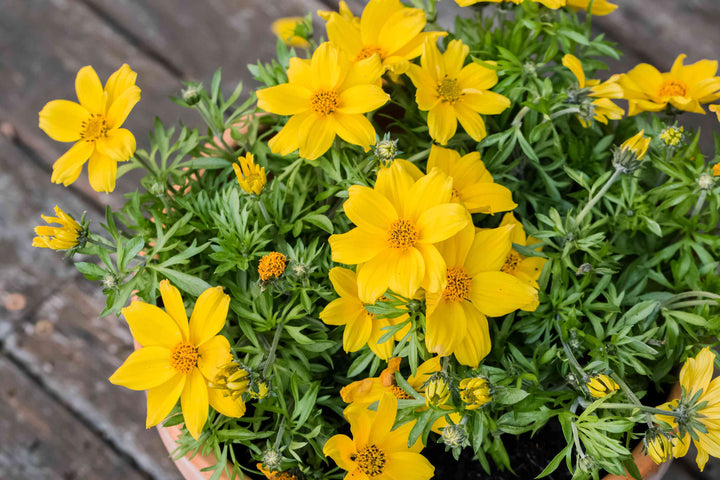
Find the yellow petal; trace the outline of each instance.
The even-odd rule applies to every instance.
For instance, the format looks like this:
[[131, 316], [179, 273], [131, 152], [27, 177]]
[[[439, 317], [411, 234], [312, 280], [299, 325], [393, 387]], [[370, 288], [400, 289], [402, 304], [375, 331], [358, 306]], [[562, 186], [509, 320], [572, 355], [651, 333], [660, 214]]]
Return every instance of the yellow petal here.
[[407, 218], [412, 220], [418, 222], [421, 216], [429, 209], [440, 204], [445, 204], [449, 202], [452, 194], [452, 179], [442, 172], [436, 169], [431, 172], [414, 183], [408, 192], [404, 201], [406, 205], [404, 213], [398, 212], [402, 218]]
[[440, 102], [440, 98], [436, 92], [437, 82], [427, 70], [421, 68], [416, 65], [412, 64], [406, 73], [417, 88], [416, 95], [416, 101], [420, 110], [425, 111], [431, 110]]
[[423, 52], [421, 58], [421, 67], [428, 72], [435, 82], [442, 80], [446, 76], [445, 67], [445, 63], [441, 55], [437, 46], [437, 42], [431, 38], [427, 38], [423, 47]]
[[353, 456], [356, 452], [354, 441], [345, 435], [335, 435], [328, 440], [323, 447], [323, 454], [332, 458], [339, 467], [347, 471], [354, 471], [357, 467], [356, 462], [352, 460]]
[[441, 356], [435, 356], [420, 364], [418, 367], [415, 374], [408, 377], [408, 384], [418, 391], [425, 391], [423, 386], [432, 374], [441, 371]]
[[197, 300], [189, 323], [190, 340], [193, 345], [200, 346], [205, 342], [216, 336], [225, 324], [230, 301], [230, 297], [223, 293], [222, 287], [218, 286], [204, 291]]
[[334, 43], [351, 58], [355, 58], [361, 50], [363, 46], [359, 30], [354, 23], [345, 18], [340, 15], [332, 15], [326, 24], [328, 40]]
[[397, 399], [391, 392], [387, 392], [379, 399], [377, 410], [374, 416], [372, 424], [370, 428], [370, 435], [367, 441], [372, 444], [379, 444], [390, 432], [394, 423], [397, 412]]
[[375, 186], [375, 190], [379, 192], [387, 198], [388, 198], [399, 216], [405, 218], [408, 214], [405, 207], [410, 190], [415, 183], [415, 180], [409, 171], [403, 168], [402, 164], [398, 162], [393, 162], [389, 167], [381, 167], [378, 172]]
[[90, 113], [83, 107], [77, 103], [65, 100], [54, 100], [45, 104], [39, 115], [39, 128], [54, 140], [62, 142], [73, 142], [79, 140], [84, 129], [83, 123], [89, 119]]
[[188, 320], [183, 300], [179, 291], [176, 287], [172, 286], [168, 280], [161, 280], [159, 287], [164, 307], [166, 311], [175, 322], [181, 332], [183, 340], [189, 340], [189, 333]]
[[108, 131], [108, 135], [97, 139], [96, 146], [98, 152], [110, 158], [116, 162], [120, 162], [128, 160], [134, 154], [136, 147], [136, 141], [134, 135], [127, 129], [121, 128]]
[[385, 51], [391, 54], [399, 50], [422, 31], [426, 23], [426, 16], [423, 11], [415, 8], [404, 8], [390, 15], [386, 14], [385, 18], [385, 22], [379, 33], [379, 43]]
[[98, 114], [105, 114], [106, 100], [102, 85], [97, 74], [92, 66], [85, 66], [78, 71], [75, 82], [76, 93], [80, 104], [91, 113]]
[[514, 225], [507, 225], [493, 229], [485, 229], [476, 233], [474, 240], [464, 264], [465, 269], [468, 274], [473, 277], [482, 272], [499, 271], [504, 264], [512, 248], [511, 234], [515, 227]]
[[429, 111], [427, 120], [430, 136], [441, 145], [445, 145], [449, 139], [453, 137], [457, 128], [457, 121], [455, 109], [450, 104], [441, 102], [436, 104], [434, 108]]
[[287, 71], [289, 83], [304, 87], [310, 90], [314, 88], [312, 84], [311, 61], [308, 59], [303, 59], [296, 57], [292, 57], [289, 61], [289, 66]]
[[239, 418], [245, 415], [246, 409], [245, 402], [240, 398], [234, 399], [230, 396], [224, 396], [221, 390], [212, 388], [207, 388], [208, 398], [210, 406], [223, 415], [234, 418]]
[[343, 205], [343, 209], [350, 220], [356, 225], [368, 230], [377, 230], [377, 235], [384, 236], [390, 228], [392, 222], [398, 219], [398, 215], [395, 209], [385, 196], [374, 190], [366, 186], [354, 185], [349, 188], [349, 198]]
[[349, 143], [361, 146], [367, 152], [370, 146], [376, 143], [376, 133], [374, 128], [370, 121], [364, 116], [360, 114], [346, 114], [339, 111], [332, 115], [334, 122], [333, 129], [341, 138]]
[[491, 349], [491, 341], [487, 319], [483, 314], [478, 311], [476, 307], [469, 302], [463, 302], [462, 306], [466, 319], [466, 330], [460, 342], [455, 346], [454, 355], [459, 363], [475, 368], [478, 366], [480, 361], [488, 355]]
[[445, 260], [449, 267], [465, 265], [466, 258], [475, 238], [475, 226], [470, 222], [461, 231], [444, 241], [435, 245]]
[[361, 114], [375, 110], [389, 101], [390, 96], [382, 90], [382, 88], [373, 84], [360, 84], [348, 88], [341, 92], [340, 97], [340, 105], [337, 111], [347, 114]]
[[[417, 453], [420, 453], [424, 446], [420, 437], [418, 439], [411, 447], [408, 447], [408, 440], [410, 432], [416, 423], [414, 420], [398, 427], [391, 432], [378, 447], [388, 452], [403, 451], [409, 451]], [[404, 476], [400, 476], [399, 478], [404, 478]]]
[[363, 314], [349, 320], [345, 327], [343, 334], [343, 349], [347, 352], [353, 352], [358, 350], [367, 344], [369, 338], [372, 330], [372, 321], [370, 316], [366, 314]]
[[321, 156], [331, 147], [336, 134], [333, 119], [329, 116], [311, 115], [301, 124], [299, 132], [299, 156], [308, 160], [313, 160]]
[[397, 0], [371, 0], [366, 5], [361, 16], [360, 26], [362, 37], [362, 41], [364, 45], [377, 45], [379, 41], [381, 29], [394, 13], [403, 9], [402, 4]]
[[230, 344], [226, 337], [219, 335], [215, 336], [198, 347], [198, 361], [197, 366], [208, 381], [214, 381], [220, 368], [233, 360]]
[[312, 82], [314, 89], [334, 89], [341, 83], [342, 69], [339, 63], [344, 60], [341, 56], [336, 45], [330, 42], [323, 42], [313, 54], [311, 61], [311, 68]]
[[352, 63], [346, 76], [339, 90], [343, 91], [358, 85], [372, 84], [376, 84], [383, 74], [383, 67], [381, 62], [377, 56], [372, 56], [365, 59]]
[[395, 262], [394, 270], [389, 280], [388, 285], [390, 289], [404, 297], [412, 299], [420, 287], [425, 276], [425, 264], [424, 259], [420, 251], [415, 248], [411, 247], [403, 251], [398, 253]]
[[177, 373], [163, 384], [149, 389], [147, 397], [147, 405], [146, 428], [149, 428], [162, 422], [168, 416], [180, 397], [184, 387], [186, 379], [186, 375], [181, 373]]
[[470, 295], [470, 299], [480, 312], [491, 317], [500, 317], [537, 301], [537, 290], [511, 275], [501, 272], [482, 272], [473, 277]]
[[420, 252], [423, 258], [425, 266], [425, 274], [421, 286], [427, 291], [436, 291], [445, 287], [444, 283], [446, 279], [446, 273], [447, 265], [441, 254], [434, 245], [424, 244], [419, 244], [415, 246]]
[[396, 250], [389, 249], [385, 249], [381, 255], [377, 255], [362, 266], [358, 273], [358, 287], [359, 297], [364, 299], [373, 298], [377, 298], [384, 294], [389, 285], [391, 276], [395, 274], [398, 254]]
[[141, 91], [139, 87], [135, 86], [130, 86], [119, 95], [109, 106], [107, 116], [107, 126], [111, 129], [120, 127], [124, 122], [131, 111], [141, 98]]
[[313, 93], [307, 88], [298, 84], [286, 83], [268, 88], [257, 90], [256, 94], [258, 98], [258, 107], [268, 112], [280, 115], [292, 115], [310, 110], [310, 100]]
[[61, 183], [66, 186], [70, 185], [78, 178], [82, 170], [83, 165], [93, 153], [95, 148], [95, 143], [82, 140], [77, 142], [53, 164], [53, 170], [51, 180], [54, 183]]
[[652, 92], [654, 96], [658, 91], [663, 81], [662, 75], [656, 68], [651, 65], [642, 63], [636, 66], [626, 74], [628, 78], [637, 84], [645, 92]]
[[127, 64], [123, 64], [118, 70], [111, 75], [106, 83], [104, 90], [107, 95], [107, 104], [112, 105], [115, 100], [127, 89], [135, 85], [137, 76], [137, 73], [132, 70]]
[[464, 61], [469, 52], [469, 47], [465, 45], [459, 40], [453, 40], [448, 45], [447, 49], [442, 57], [445, 67], [445, 74], [451, 78], [456, 78], [462, 69]]
[[164, 311], [156, 306], [139, 301], [134, 301], [129, 306], [122, 309], [122, 313], [128, 323], [130, 329], [134, 339], [141, 345], [145, 347], [154, 346], [161, 346], [170, 349], [174, 348], [177, 344], [183, 341], [183, 336], [180, 329], [174, 320]]
[[460, 104], [478, 113], [488, 115], [500, 114], [510, 106], [510, 102], [508, 98], [495, 92], [485, 90], [477, 93], [466, 93], [462, 98]]
[[582, 65], [578, 58], [571, 54], [566, 54], [562, 59], [562, 64], [569, 69], [575, 76], [578, 82], [580, 88], [585, 88], [585, 80], [586, 78], [583, 70]]
[[95, 191], [109, 193], [115, 189], [115, 185], [117, 173], [117, 163], [114, 159], [95, 150], [89, 160], [88, 171], [89, 181], [91, 186]]
[[459, 204], [446, 203], [439, 205], [433, 206], [420, 215], [417, 225], [419, 232], [419, 241], [426, 243], [436, 243], [445, 240], [459, 232], [471, 222], [471, 219], [466, 208]]
[[125, 361], [113, 374], [108, 380], [115, 385], [120, 385], [133, 390], [144, 390], [159, 386], [167, 381], [178, 372], [170, 366], [170, 359], [171, 351], [167, 348], [156, 346], [152, 346], [139, 349], [131, 353]]
[[393, 348], [393, 340], [390, 338], [382, 343], [378, 343], [379, 339], [389, 331], [382, 329], [391, 325], [388, 319], [375, 319], [371, 321], [372, 329], [369, 337], [367, 343], [369, 347], [380, 359], [385, 360], [389, 359], [391, 357]]
[[495, 70], [485, 67], [477, 63], [473, 62], [464, 67], [457, 76], [458, 86], [463, 90], [487, 90], [497, 84], [498, 80], [498, 76]]
[[489, 183], [477, 183], [459, 191], [463, 203], [471, 213], [480, 213], [493, 214], [499, 212], [508, 211], [517, 207], [517, 205], [512, 199], [512, 192], [501, 184]]
[[300, 126], [313, 114], [309, 112], [293, 115], [277, 135], [276, 135], [267, 143], [273, 153], [285, 156], [293, 152], [299, 148], [300, 130]]
[[351, 299], [358, 299], [357, 286], [357, 274], [351, 270], [340, 267], [334, 267], [329, 272], [329, 278], [335, 290], [340, 297]]
[[430, 480], [434, 475], [435, 468], [422, 454], [409, 451], [396, 451], [388, 453], [387, 467], [383, 473], [390, 478], [403, 479], [403, 478], [415, 480]]
[[457, 104], [455, 107], [455, 112], [457, 116], [457, 120], [461, 123], [466, 132], [470, 137], [479, 142], [487, 135], [485, 124], [482, 118], [479, 114], [462, 104]]
[[330, 302], [323, 310], [319, 316], [322, 321], [329, 325], [344, 325], [360, 316], [365, 316], [365, 309], [363, 305], [358, 299], [344, 298], [339, 298]]
[[385, 240], [385, 237], [379, 237], [372, 231], [360, 228], [355, 228], [346, 233], [342, 234], [331, 235], [329, 241], [331, 248], [333, 261], [347, 265], [354, 265], [366, 262], [372, 259], [381, 253], [387, 248]]
[[186, 382], [181, 397], [181, 405], [186, 428], [193, 437], [198, 440], [207, 419], [209, 402], [208, 397], [208, 388], [205, 380], [199, 369], [195, 368], [187, 377]]
[[429, 352], [444, 356], [452, 354], [457, 344], [463, 340], [466, 334], [466, 317], [460, 302], [446, 302], [441, 298], [435, 309], [427, 316], [426, 323], [426, 336], [425, 341]]

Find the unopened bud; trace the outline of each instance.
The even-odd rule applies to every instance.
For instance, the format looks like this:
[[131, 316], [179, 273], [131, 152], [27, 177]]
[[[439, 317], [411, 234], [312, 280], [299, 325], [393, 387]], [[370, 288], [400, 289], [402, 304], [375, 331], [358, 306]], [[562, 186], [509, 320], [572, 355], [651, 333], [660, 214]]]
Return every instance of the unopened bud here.
[[263, 452], [263, 464], [267, 469], [272, 471], [280, 469], [282, 461], [282, 454], [277, 449], [273, 448], [269, 448]]
[[576, 272], [576, 276], [580, 276], [591, 272], [593, 269], [592, 265], [589, 263], [583, 263], [577, 268]]
[[665, 462], [671, 458], [673, 451], [671, 438], [664, 432], [658, 429], [650, 429], [647, 433], [643, 440], [644, 447], [647, 453], [657, 465]]
[[661, 132], [660, 137], [667, 146], [674, 147], [678, 145], [683, 141], [684, 137], [684, 129], [681, 125], [680, 127], [669, 127], [665, 129]]
[[438, 406], [447, 403], [450, 397], [450, 390], [448, 382], [444, 374], [439, 373], [433, 375], [427, 382], [425, 386], [425, 391], [426, 405], [430, 406], [431, 405]]
[[702, 190], [708, 190], [712, 188], [714, 184], [714, 180], [713, 176], [703, 173], [698, 179], [698, 184]]
[[253, 383], [250, 387], [248, 391], [248, 395], [252, 398], [257, 400], [261, 400], [265, 398], [269, 394], [270, 390], [269, 383], [265, 380], [260, 380]]
[[588, 391], [591, 396], [595, 398], [602, 398], [615, 392], [620, 388], [616, 381], [607, 375], [603, 374], [592, 375], [587, 381], [586, 386]]
[[118, 282], [118, 281], [117, 277], [113, 274], [106, 274], [104, 278], [103, 279], [103, 287], [106, 289], [112, 289], [116, 287]]
[[595, 462], [593, 458], [587, 455], [579, 455], [577, 463], [577, 468], [581, 471], [587, 473], [592, 473], [595, 468]]
[[386, 133], [382, 140], [378, 141], [375, 147], [374, 152], [376, 158], [384, 165], [386, 165], [393, 160], [394, 160], [399, 152], [398, 151], [397, 144], [398, 140], [391, 140], [390, 135]]
[[201, 94], [203, 90], [202, 84], [198, 83], [193, 83], [188, 83], [186, 88], [182, 90], [181, 95], [184, 102], [191, 106], [197, 104], [201, 98]]
[[492, 400], [492, 394], [490, 385], [486, 377], [473, 377], [462, 379], [459, 386], [460, 390], [460, 397], [465, 405], [465, 408], [471, 410], [476, 409], [488, 403]]
[[447, 425], [442, 431], [442, 436], [443, 442], [447, 445], [451, 447], [463, 447], [467, 440], [467, 433], [463, 425]]

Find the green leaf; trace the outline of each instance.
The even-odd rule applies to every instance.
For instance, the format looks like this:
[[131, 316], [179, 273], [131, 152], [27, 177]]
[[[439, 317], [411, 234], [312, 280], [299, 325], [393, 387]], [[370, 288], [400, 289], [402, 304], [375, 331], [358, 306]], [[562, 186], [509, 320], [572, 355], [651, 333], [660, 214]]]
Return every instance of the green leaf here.
[[93, 281], [102, 280], [107, 273], [104, 269], [97, 265], [92, 263], [82, 262], [76, 262], [75, 265], [78, 271], [84, 275], [86, 279]]
[[210, 284], [198, 277], [185, 273], [179, 272], [175, 270], [158, 266], [150, 267], [163, 275], [175, 286], [193, 296], [198, 297], [207, 289], [211, 288]]

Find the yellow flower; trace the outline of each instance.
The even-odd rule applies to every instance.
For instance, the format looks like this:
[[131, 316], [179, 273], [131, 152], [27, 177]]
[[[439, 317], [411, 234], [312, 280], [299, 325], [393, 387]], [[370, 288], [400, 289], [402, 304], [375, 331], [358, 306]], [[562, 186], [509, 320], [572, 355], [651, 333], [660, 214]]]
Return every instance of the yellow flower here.
[[615, 392], [620, 388], [616, 381], [607, 375], [603, 374], [598, 374], [590, 377], [586, 383], [586, 386], [591, 396], [595, 398], [603, 398]]
[[259, 471], [265, 475], [267, 480], [298, 480], [296, 475], [290, 473], [286, 471], [278, 472], [280, 471], [272, 471], [268, 469], [264, 468], [262, 463], [257, 463], [256, 467]]
[[374, 188], [356, 185], [349, 187], [349, 198], [344, 204], [345, 213], [357, 227], [345, 234], [333, 235], [329, 238], [333, 261], [347, 265], [364, 264], [358, 272], [358, 296], [363, 299], [379, 298], [388, 288], [407, 298], [412, 298], [421, 285], [434, 289], [440, 288], [446, 265], [434, 244], [450, 237], [471, 223], [471, 217], [463, 205], [450, 203], [452, 191], [452, 180], [437, 169], [417, 181], [395, 160], [389, 167], [380, 169]]
[[420, 439], [408, 448], [408, 438], [415, 421], [404, 424], [392, 431], [397, 411], [397, 399], [387, 392], [380, 399], [376, 412], [356, 405], [351, 405], [345, 409], [344, 414], [349, 422], [353, 438], [343, 435], [335, 435], [324, 444], [323, 453], [333, 459], [339, 467], [348, 472], [347, 478], [355, 480], [392, 480], [401, 478], [405, 480], [429, 480], [434, 474], [434, 468], [427, 459], [419, 453], [423, 447]]
[[[566, 54], [562, 60], [562, 64], [566, 67], [570, 69], [577, 79], [579, 88], [582, 89], [588, 88], [590, 92], [588, 96], [594, 98], [592, 102], [593, 107], [592, 111], [594, 119], [606, 125], [609, 119], [617, 120], [622, 118], [624, 114], [624, 110], [609, 99], [618, 99], [623, 98], [623, 89], [617, 81], [620, 79], [620, 75], [615, 75], [608, 80], [602, 83], [597, 79], [586, 80], [582, 65], [578, 58], [570, 54]], [[586, 127], [590, 125], [585, 118], [579, 117], [580, 121]]]
[[327, 22], [335, 15], [339, 15], [344, 19], [352, 23], [356, 28], [360, 28], [360, 18], [356, 17], [352, 12], [344, 0], [340, 0], [339, 5], [339, 12], [318, 10], [317, 13], [321, 18]]
[[357, 61], [367, 58], [376, 53], [380, 56], [383, 66], [397, 74], [406, 73], [410, 60], [420, 55], [426, 38], [433, 42], [448, 33], [444, 32], [422, 32], [426, 24], [426, 15], [422, 10], [403, 6], [399, 0], [370, 0], [365, 7], [358, 26], [354, 20], [337, 13], [330, 14], [326, 26], [329, 41], [333, 42], [351, 58]]
[[246, 410], [243, 401], [222, 394], [219, 389], [209, 388], [208, 384], [217, 378], [219, 370], [232, 360], [229, 341], [223, 336], [218, 334], [225, 324], [230, 298], [222, 292], [222, 287], [209, 288], [198, 297], [189, 323], [180, 292], [164, 279], [159, 285], [165, 311], [153, 305], [137, 301], [122, 310], [134, 338], [142, 347], [131, 354], [109, 379], [112, 384], [124, 386], [133, 390], [148, 390], [146, 428], [157, 425], [167, 416], [180, 398], [186, 429], [197, 440], [208, 418], [208, 404], [223, 415], [240, 418]]
[[712, 172], [713, 176], [720, 176], [720, 163], [716, 163], [712, 168]]
[[69, 250], [79, 245], [79, 238], [83, 230], [82, 226], [57, 206], [54, 209], [56, 217], [41, 215], [42, 219], [49, 224], [54, 223], [60, 224], [60, 227], [47, 225], [35, 227], [35, 234], [38, 236], [33, 239], [32, 246], [42, 248], [49, 248], [55, 250]]
[[416, 99], [419, 109], [428, 112], [428, 125], [430, 136], [437, 142], [444, 145], [455, 134], [458, 120], [470, 137], [479, 142], [486, 136], [486, 126], [480, 114], [499, 114], [511, 105], [508, 98], [488, 90], [498, 82], [497, 72], [473, 62], [463, 66], [470, 49], [459, 40], [454, 40], [450, 42], [445, 53], [441, 55], [435, 42], [428, 39], [424, 45], [420, 66], [412, 64], [407, 73], [411, 80], [417, 88]]
[[431, 171], [436, 167], [452, 178], [454, 199], [460, 201], [472, 213], [482, 213], [491, 214], [514, 209], [517, 205], [512, 199], [512, 193], [504, 186], [494, 183], [492, 176], [486, 169], [479, 152], [471, 152], [461, 157], [459, 153], [453, 150], [433, 145], [428, 158], [427, 171]]
[[[473, 5], [481, 2], [488, 3], [513, 3], [517, 5], [523, 2], [525, 0], [456, 0], [456, 3], [461, 7]], [[546, 8], [556, 9], [560, 8], [565, 5], [565, 0], [531, 0], [537, 3], [543, 4]]]
[[258, 107], [274, 114], [292, 116], [279, 133], [269, 141], [270, 151], [285, 156], [298, 149], [301, 157], [310, 160], [316, 159], [329, 149], [336, 135], [350, 143], [362, 146], [366, 152], [375, 141], [376, 136], [374, 128], [364, 114], [380, 107], [388, 101], [389, 97], [377, 83], [383, 73], [379, 59], [375, 56], [359, 62], [351, 62], [332, 42], [325, 42], [318, 47], [311, 59], [305, 60], [294, 57], [290, 59], [290, 65], [287, 72], [290, 82], [257, 91]]
[[[594, 0], [592, 6], [591, 14], [599, 16], [603, 16], [613, 12], [618, 8], [618, 5], [611, 3], [607, 0]], [[576, 10], [582, 9], [587, 11], [591, 0], [567, 0], [566, 5]]]
[[501, 270], [511, 250], [510, 236], [514, 227], [510, 225], [494, 229], [476, 231], [472, 225], [437, 246], [447, 266], [443, 289], [426, 289], [426, 345], [429, 351], [442, 356], [454, 355], [459, 363], [476, 368], [479, 363], [490, 351], [491, 343], [486, 316], [496, 317], [505, 315], [518, 309], [534, 311], [538, 304], [538, 292], [534, 287]]
[[635, 115], [643, 111], [660, 111], [666, 108], [669, 104], [680, 110], [704, 114], [701, 104], [712, 102], [720, 97], [720, 77], [716, 76], [718, 65], [718, 61], [702, 60], [687, 66], [683, 64], [686, 54], [678, 55], [669, 73], [661, 73], [654, 67], [648, 64], [640, 64], [621, 77], [620, 81], [625, 93], [625, 97], [629, 103], [628, 115]]
[[[394, 343], [392, 338], [378, 344], [379, 339], [388, 332], [382, 328], [401, 323], [408, 318], [407, 314], [391, 319], [377, 318], [364, 307], [375, 303], [381, 298], [360, 298], [357, 285], [357, 274], [351, 270], [339, 267], [333, 267], [328, 274], [335, 290], [340, 297], [330, 302], [320, 314], [320, 319], [328, 325], [345, 325], [343, 337], [343, 347], [346, 352], [355, 352], [367, 344], [370, 348], [380, 359], [387, 360], [392, 354]], [[409, 330], [410, 324], [393, 335], [395, 340], [401, 340]]]
[[271, 25], [272, 32], [286, 44], [291, 47], [308, 48], [310, 44], [307, 39], [295, 33], [298, 25], [302, 26], [304, 22], [304, 17], [285, 17], [275, 20]]
[[258, 270], [260, 280], [264, 282], [270, 281], [277, 278], [283, 274], [287, 265], [287, 260], [284, 254], [277, 252], [271, 252], [260, 259]]
[[641, 160], [646, 155], [650, 142], [650, 137], [644, 137], [644, 129], [622, 143], [620, 148], [621, 152], [632, 152], [637, 160]]
[[657, 465], [665, 462], [672, 458], [672, 439], [666, 434], [657, 430], [654, 431], [650, 430], [643, 439], [643, 444], [647, 453]]
[[460, 397], [464, 404], [466, 409], [471, 410], [479, 408], [492, 400], [492, 395], [489, 383], [487, 379], [483, 377], [473, 377], [462, 379], [459, 386], [460, 388]]
[[265, 169], [254, 163], [254, 158], [253, 154], [248, 152], [245, 157], [238, 157], [240, 164], [234, 163], [233, 166], [239, 185], [246, 193], [251, 194], [260, 195], [267, 182]]
[[76, 143], [54, 163], [51, 181], [69, 186], [78, 178], [85, 162], [89, 160], [88, 172], [90, 184], [95, 191], [108, 193], [114, 190], [117, 173], [117, 162], [126, 161], [134, 154], [136, 147], [135, 138], [131, 132], [121, 126], [134, 106], [140, 99], [141, 91], [135, 84], [137, 74], [126, 64], [112, 74], [103, 88], [96, 72], [90, 65], [80, 69], [76, 77], [75, 86], [79, 104], [68, 100], [54, 100], [46, 104], [39, 114], [39, 127], [55, 141]]
[[668, 415], [656, 415], [656, 419], [662, 421], [679, 430], [679, 436], [673, 440], [673, 455], [679, 459], [687, 454], [691, 438], [697, 449], [696, 461], [700, 471], [704, 469], [710, 455], [720, 458], [720, 425], [717, 420], [720, 416], [720, 377], [712, 378], [714, 370], [715, 353], [706, 346], [696, 357], [687, 359], [680, 372], [680, 383], [682, 387], [682, 397], [657, 407], [664, 410], [686, 412], [684, 420], [679, 425], [677, 417]]
[[[547, 260], [540, 257], [526, 257], [512, 248], [500, 270], [514, 276], [537, 289], [538, 287], [537, 280], [542, 272], [544, 266]], [[510, 234], [510, 242], [522, 246], [531, 246], [539, 243], [539, 240], [526, 236], [522, 223], [517, 220], [512, 213], [506, 213], [499, 227], [507, 225], [513, 225], [514, 227]]]

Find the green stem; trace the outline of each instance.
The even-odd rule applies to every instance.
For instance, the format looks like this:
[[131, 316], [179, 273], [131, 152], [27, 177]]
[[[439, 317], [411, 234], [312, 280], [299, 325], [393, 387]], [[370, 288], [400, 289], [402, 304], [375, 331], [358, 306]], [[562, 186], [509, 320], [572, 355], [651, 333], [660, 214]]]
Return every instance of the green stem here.
[[[640, 401], [634, 393], [622, 379], [614, 375], [613, 374], [613, 379], [617, 382], [625, 393], [629, 400], [638, 408], [642, 410], [649, 407], [644, 407]], [[645, 420], [649, 427], [653, 427], [654, 423], [650, 414], [648, 414]]]
[[703, 206], [705, 202], [707, 195], [707, 190], [703, 189], [702, 190], [698, 199], [691, 212], [690, 216], [693, 217], [697, 215], [699, 213]]
[[269, 351], [268, 356], [262, 371], [262, 378], [266, 378], [266, 374], [270, 366], [275, 360], [276, 354], [277, 349], [281, 335], [283, 329], [284, 323], [279, 323], [276, 328], [275, 334]]
[[556, 112], [550, 115], [549, 116], [550, 120], [553, 120], [558, 117], [561, 116], [568, 114], [576, 114], [580, 113], [578, 107], [570, 107], [563, 109]]
[[654, 414], [678, 417], [682, 414], [673, 411], [660, 409], [654, 407], [638, 406], [629, 404], [619, 403], [610, 403], [606, 402], [597, 407], [604, 409], [616, 409], [633, 410], [637, 409], [642, 411], [650, 415], [656, 415]]
[[272, 224], [269, 214], [263, 201], [261, 197], [259, 197], [257, 202], [262, 213], [267, 223], [268, 224]]
[[622, 172], [618, 169], [616, 169], [613, 174], [608, 180], [605, 184], [590, 200], [577, 217], [575, 221], [575, 225], [578, 226], [580, 225], [582, 220], [590, 211], [597, 203], [607, 192], [612, 185], [620, 176]]

